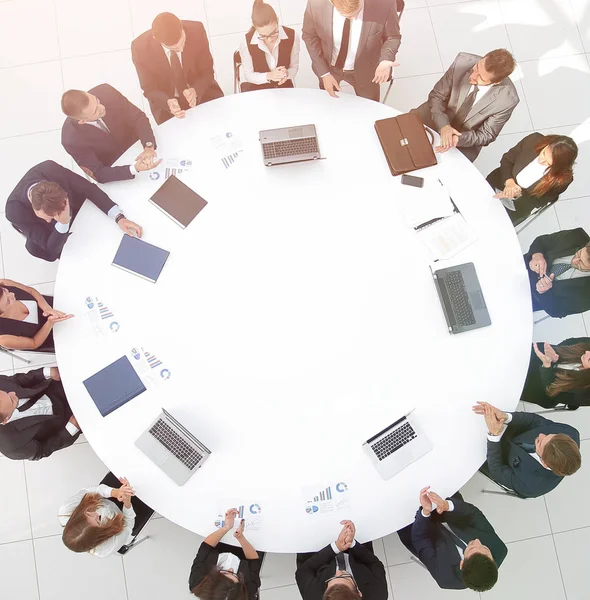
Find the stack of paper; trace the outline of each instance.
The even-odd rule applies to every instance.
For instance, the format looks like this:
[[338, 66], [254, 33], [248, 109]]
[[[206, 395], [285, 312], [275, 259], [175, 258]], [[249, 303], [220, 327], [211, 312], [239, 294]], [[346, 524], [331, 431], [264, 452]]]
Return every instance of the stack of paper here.
[[425, 179], [423, 188], [407, 186], [403, 186], [403, 198], [401, 208], [405, 219], [408, 224], [413, 227], [417, 227], [434, 219], [451, 215], [454, 211], [454, 207], [450, 197], [446, 189], [438, 179]]
[[478, 238], [460, 213], [456, 213], [420, 230], [417, 235], [426, 248], [432, 260], [440, 260], [450, 258], [467, 247]]

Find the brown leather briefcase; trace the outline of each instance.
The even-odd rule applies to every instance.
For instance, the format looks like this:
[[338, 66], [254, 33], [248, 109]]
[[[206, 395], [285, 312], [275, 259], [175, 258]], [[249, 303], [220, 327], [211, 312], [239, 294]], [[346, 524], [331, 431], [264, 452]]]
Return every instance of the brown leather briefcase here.
[[433, 148], [434, 137], [430, 131], [425, 128], [417, 113], [411, 112], [399, 116], [375, 121], [375, 128], [391, 171], [394, 176], [435, 165], [437, 161]]

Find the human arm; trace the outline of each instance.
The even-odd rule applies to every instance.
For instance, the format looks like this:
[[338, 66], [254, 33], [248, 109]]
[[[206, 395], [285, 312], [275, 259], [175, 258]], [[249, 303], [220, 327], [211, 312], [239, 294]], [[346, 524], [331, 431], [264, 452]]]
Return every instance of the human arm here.
[[[141, 87], [153, 110], [158, 109], [169, 112], [168, 103], [168, 96], [164, 91], [160, 89], [158, 74], [152, 70], [153, 56], [148, 55], [150, 39], [146, 36], [151, 36], [151, 32], [147, 32], [132, 42], [131, 46], [132, 60], [135, 66]], [[160, 48], [161, 52], [164, 53], [164, 50]]]
[[[199, 22], [194, 22], [191, 33], [195, 36], [196, 43], [198, 50], [191, 59], [195, 61], [188, 70], [187, 84], [195, 90], [197, 98], [197, 102], [204, 96], [207, 89], [211, 86], [214, 81], [214, 66], [213, 59], [211, 54], [208, 39], [203, 24]], [[186, 52], [182, 52], [184, 61]], [[189, 35], [187, 30], [187, 36]]]
[[576, 250], [588, 243], [589, 238], [583, 228], [577, 228], [572, 230], [564, 230], [549, 234], [538, 236], [532, 243], [527, 254], [525, 260], [529, 261], [534, 254], [540, 253], [546, 256], [554, 249], [571, 249], [576, 246]]
[[451, 94], [452, 90], [454, 73], [459, 55], [440, 80], [435, 84], [428, 97], [428, 106], [430, 110], [431, 117], [438, 131], [446, 126], [450, 126], [450, 120], [446, 112]]
[[49, 456], [55, 452], [70, 446], [78, 439], [80, 432], [73, 436], [65, 427], [53, 433], [49, 437], [41, 441], [33, 439], [26, 444], [18, 448], [8, 451], [3, 450], [3, 453], [9, 458], [16, 460], [29, 460], [36, 461]]
[[238, 513], [237, 510], [232, 508], [227, 510], [224, 517], [224, 525], [214, 531], [205, 538], [204, 543], [208, 544], [212, 548], [216, 547], [217, 545], [225, 535], [228, 532], [233, 529], [235, 521], [235, 517]]
[[477, 128], [470, 130], [464, 130], [458, 140], [457, 147], [471, 147], [476, 146], [480, 147], [489, 145], [496, 139], [505, 124], [509, 119], [518, 102], [516, 102], [508, 108], [488, 116]]
[[267, 73], [260, 73], [255, 71], [252, 58], [247, 48], [247, 43], [245, 38], [243, 38], [239, 49], [243, 75], [246, 81], [256, 85], [261, 85], [268, 82]]
[[244, 552], [245, 558], [249, 560], [254, 560], [259, 558], [258, 553], [244, 535], [245, 520], [243, 518], [238, 528], [234, 534], [234, 536], [239, 542]]
[[313, 586], [316, 576], [317, 571], [323, 566], [328, 563], [333, 562], [336, 555], [331, 544], [329, 544], [309, 558], [298, 567], [295, 574], [296, 582], [302, 597], [305, 600], [311, 596], [308, 592]]
[[[320, 39], [317, 30], [311, 2], [308, 2], [305, 10], [302, 29], [302, 38], [307, 48], [312, 64], [312, 69], [319, 79], [330, 72], [330, 65], [323, 54], [321, 37]], [[329, 35], [331, 35], [331, 22], [330, 29]]]
[[219, 553], [215, 548], [211, 546], [204, 540], [201, 544], [193, 561], [189, 577], [189, 589], [193, 590], [205, 577], [208, 573], [211, 567], [216, 566]]
[[34, 350], [40, 347], [46, 340], [52, 330], [55, 323], [73, 318], [73, 315], [67, 315], [63, 317], [49, 317], [43, 325], [37, 331], [33, 337], [20, 336], [14, 335], [0, 335], [0, 346], [10, 349], [17, 350]]
[[383, 28], [382, 39], [383, 43], [381, 48], [380, 57], [380, 62], [386, 61], [394, 63], [401, 43], [401, 35], [397, 10], [397, 2], [392, 2], [392, 8]]
[[65, 316], [65, 313], [53, 309], [42, 294], [38, 292], [35, 288], [19, 283], [9, 279], [0, 279], [0, 287], [13, 287], [21, 290], [32, 296], [46, 317], [50, 314], [54, 314], [57, 316]]
[[289, 66], [288, 69], [288, 79], [294, 81], [299, 69], [300, 55], [300, 39], [298, 33], [294, 30], [294, 37]]

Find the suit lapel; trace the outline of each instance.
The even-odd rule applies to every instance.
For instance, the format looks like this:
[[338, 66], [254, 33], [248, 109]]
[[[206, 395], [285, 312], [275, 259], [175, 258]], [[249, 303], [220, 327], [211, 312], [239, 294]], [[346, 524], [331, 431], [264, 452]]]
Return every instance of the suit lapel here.
[[467, 121], [481, 111], [495, 100], [499, 93], [499, 86], [494, 86], [492, 89], [487, 91], [483, 98], [474, 104], [466, 117], [465, 122]]
[[472, 85], [469, 82], [469, 78], [471, 74], [471, 68], [464, 76], [460, 83], [458, 100], [457, 107], [457, 112], [465, 100]]
[[371, 18], [370, 9], [371, 5], [367, 6], [365, 2], [363, 12], [363, 18], [360, 36], [355, 59], [359, 57], [363, 49], [366, 45], [366, 43], [372, 24], [375, 20]]
[[161, 44], [153, 38], [151, 40], [153, 50], [154, 66], [154, 71], [159, 71], [166, 74], [168, 88], [174, 90], [174, 85], [172, 71], [168, 58], [164, 49]]

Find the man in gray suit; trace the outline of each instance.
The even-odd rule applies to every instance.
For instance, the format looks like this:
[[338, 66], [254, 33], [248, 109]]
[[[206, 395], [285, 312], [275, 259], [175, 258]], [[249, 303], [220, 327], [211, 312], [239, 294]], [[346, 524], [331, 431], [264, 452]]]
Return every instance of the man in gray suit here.
[[377, 101], [380, 100], [380, 84], [388, 80], [396, 63], [395, 58], [401, 42], [396, 0], [308, 0], [304, 17], [302, 37], [307, 47], [312, 63], [313, 70], [320, 80], [320, 87], [328, 92], [332, 97], [337, 97], [336, 91], [340, 91], [340, 82], [344, 80], [353, 86], [357, 95]]
[[517, 92], [509, 77], [517, 64], [512, 55], [506, 49], [497, 49], [488, 53], [483, 57], [467, 53], [459, 53], [452, 64], [430, 93], [427, 102], [416, 109], [424, 124], [440, 133], [440, 145], [434, 149], [438, 152], [445, 152], [452, 147], [456, 147], [472, 162], [476, 159], [482, 148], [495, 140], [510, 117], [519, 100]]

